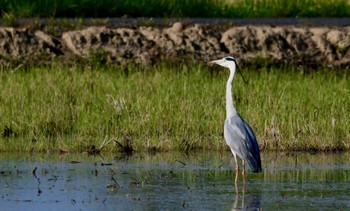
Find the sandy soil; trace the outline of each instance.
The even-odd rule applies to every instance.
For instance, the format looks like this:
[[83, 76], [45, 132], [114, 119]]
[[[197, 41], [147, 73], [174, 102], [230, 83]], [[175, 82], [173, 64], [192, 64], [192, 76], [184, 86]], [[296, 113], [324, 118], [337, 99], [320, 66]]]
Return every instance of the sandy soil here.
[[80, 30], [64, 31], [58, 35], [54, 36], [43, 30], [34, 30], [27, 28], [18, 28], [0, 27], [0, 66], [5, 67], [22, 64], [35, 63], [47, 63], [55, 59], [72, 60], [78, 58], [90, 58], [98, 56], [104, 56], [106, 62], [122, 64], [128, 63], [149, 64], [165, 59], [179, 61], [194, 59], [205, 61], [229, 55], [236, 57], [242, 63], [249, 63], [257, 61], [267, 61], [271, 63], [314, 66], [322, 65], [337, 67], [348, 68], [350, 64], [350, 27], [291, 26], [271, 26], [267, 25], [231, 26], [219, 28], [209, 24], [184, 24], [177, 22], [169, 27], [161, 27], [157, 26], [149, 27], [142, 26], [136, 27], [118, 27], [110, 28], [101, 26], [91, 26]]

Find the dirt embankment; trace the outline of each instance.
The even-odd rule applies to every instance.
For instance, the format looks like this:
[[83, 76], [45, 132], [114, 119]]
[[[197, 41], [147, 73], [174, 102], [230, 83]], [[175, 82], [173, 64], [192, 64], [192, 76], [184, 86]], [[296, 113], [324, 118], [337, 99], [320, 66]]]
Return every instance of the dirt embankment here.
[[46, 32], [31, 30], [24, 28], [0, 28], [0, 66], [6, 67], [12, 64], [50, 62], [53, 58], [58, 59], [69, 60], [80, 58], [104, 57], [104, 61], [110, 63], [134, 63], [149, 64], [163, 59], [181, 61], [189, 59], [195, 59], [206, 61], [229, 55], [236, 57], [241, 62], [248, 63], [256, 61], [267, 61], [271, 63], [303, 65], [313, 66], [320, 65], [348, 68], [350, 64], [350, 27], [317, 27], [295, 26], [228, 26], [224, 28], [219, 28], [209, 24], [183, 24], [178, 22], [169, 27], [122, 27], [118, 28], [96, 27], [90, 27], [80, 30], [63, 32], [58, 36], [53, 36]]

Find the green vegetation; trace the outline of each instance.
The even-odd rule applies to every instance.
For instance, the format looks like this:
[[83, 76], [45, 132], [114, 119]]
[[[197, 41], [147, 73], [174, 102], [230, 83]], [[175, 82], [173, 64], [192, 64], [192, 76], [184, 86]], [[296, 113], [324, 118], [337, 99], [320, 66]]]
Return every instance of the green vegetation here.
[[267, 17], [350, 17], [350, 5], [348, 0], [300, 0], [296, 1], [284, 0], [220, 0], [127, 0], [106, 0], [102, 1], [88, 0], [12, 0], [2, 0], [0, 3], [0, 8], [2, 8], [2, 17], [51, 17], [71, 18], [82, 17], [102, 18], [105, 17], [120, 17], [124, 16], [131, 17], [156, 17], [171, 18], [186, 17], [219, 18], [244, 18]]
[[[119, 150], [116, 140], [122, 145], [128, 142], [132, 148], [138, 151], [153, 150], [180, 150], [184, 151], [200, 149], [222, 150], [227, 149], [222, 137], [225, 116], [224, 97], [225, 85], [228, 75], [227, 71], [198, 64], [183, 64], [179, 65], [163, 64], [151, 68], [121, 67], [98, 67], [90, 68], [79, 66], [68, 67], [53, 63], [51, 67], [37, 67], [0, 72], [0, 128], [1, 132], [0, 151], [44, 151], [67, 150], [71, 152], [90, 150], [94, 145], [98, 149], [104, 146], [103, 151]], [[338, 73], [327, 70], [305, 73], [298, 70], [264, 69], [260, 71], [246, 69], [244, 73], [250, 84], [245, 84], [238, 74], [233, 89], [235, 105], [242, 115], [251, 125], [255, 131], [262, 150], [345, 150], [349, 149], [350, 131], [350, 97], [350, 81], [346, 72]]]

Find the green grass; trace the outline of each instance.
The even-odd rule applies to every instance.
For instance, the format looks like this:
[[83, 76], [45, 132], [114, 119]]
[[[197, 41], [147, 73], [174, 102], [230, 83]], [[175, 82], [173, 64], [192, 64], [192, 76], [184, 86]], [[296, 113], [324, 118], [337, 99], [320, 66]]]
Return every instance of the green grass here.
[[[130, 140], [134, 149], [140, 151], [151, 150], [179, 150], [186, 151], [202, 149], [220, 150], [227, 149], [222, 137], [225, 114], [225, 86], [229, 71], [208, 67], [202, 64], [160, 65], [151, 68], [119, 67], [97, 67], [90, 69], [77, 66], [68, 67], [53, 63], [51, 67], [34, 67], [21, 70], [1, 72], [0, 79], [0, 128], [1, 132], [0, 151], [54, 151], [60, 149], [72, 151], [86, 151], [94, 145], [98, 148], [106, 144], [105, 151], [115, 151], [117, 147], [114, 141]], [[236, 108], [254, 129], [263, 150], [349, 150], [350, 134], [350, 97], [350, 81], [346, 72], [337, 74], [328, 70], [305, 73], [298, 71], [278, 69], [266, 69], [261, 71], [245, 70], [245, 77], [249, 79], [248, 85], [237, 75], [233, 91]]]
[[0, 3], [2, 17], [55, 17], [67, 18], [86, 17], [98, 18], [111, 17], [120, 17], [124, 16], [131, 17], [156, 17], [171, 18], [186, 17], [219, 18], [244, 18], [267, 17], [350, 17], [350, 3], [346, 0], [300, 0], [296, 1], [282, 0], [201, 0], [106, 0], [102, 1], [88, 0], [64, 0], [60, 1], [46, 0], [2, 0]]

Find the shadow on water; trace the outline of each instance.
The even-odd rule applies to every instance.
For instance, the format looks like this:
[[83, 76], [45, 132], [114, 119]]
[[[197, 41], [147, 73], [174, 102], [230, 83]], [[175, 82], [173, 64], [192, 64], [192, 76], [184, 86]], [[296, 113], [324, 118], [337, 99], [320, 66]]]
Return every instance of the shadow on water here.
[[60, 155], [32, 155], [0, 154], [0, 203], [5, 210], [20, 210], [24, 209], [39, 210], [46, 210], [51, 207], [55, 209], [114, 210], [167, 210], [189, 209], [194, 210], [229, 210], [288, 209], [301, 209], [316, 210], [322, 208], [323, 210], [346, 209], [350, 208], [350, 167], [349, 154], [345, 153], [335, 154], [323, 154], [291, 153], [282, 154], [262, 153], [263, 172], [259, 174], [253, 174], [248, 170], [248, 178], [245, 184], [241, 181], [236, 186], [234, 182], [235, 171], [232, 157], [229, 152], [220, 153], [216, 152], [203, 152], [194, 154], [172, 153], [160, 153], [153, 155], [137, 153], [130, 157], [120, 157], [114, 155], [92, 156], [74, 154]]

